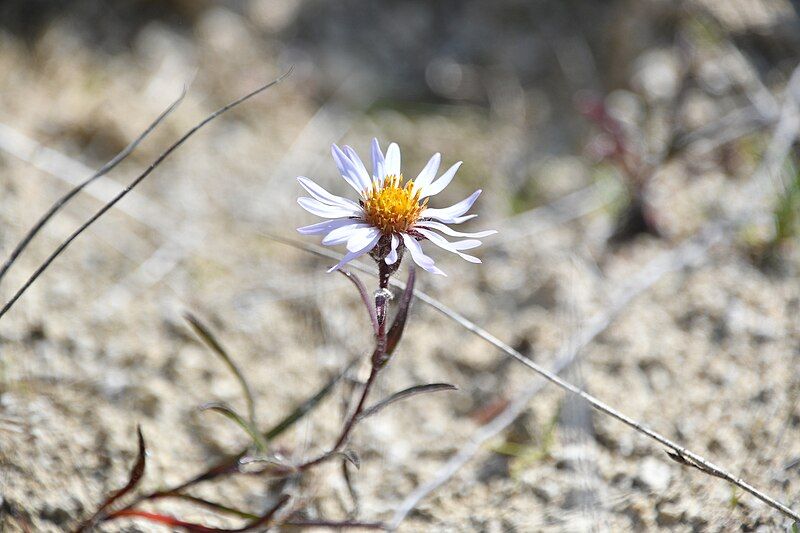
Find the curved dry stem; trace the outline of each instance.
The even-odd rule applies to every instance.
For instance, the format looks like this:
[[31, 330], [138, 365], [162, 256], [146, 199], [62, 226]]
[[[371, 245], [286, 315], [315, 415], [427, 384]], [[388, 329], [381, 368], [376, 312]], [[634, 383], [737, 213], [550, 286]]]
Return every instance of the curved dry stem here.
[[28, 289], [66, 248], [82, 233], [96, 221], [100, 218], [146, 178], [170, 155], [179, 147], [199, 130], [220, 115], [282, 81], [291, 73], [291, 69], [277, 79], [226, 105], [208, 116], [188, 131], [168, 148], [141, 174], [116, 196], [101, 208], [66, 239], [56, 249], [36, 270], [0, 311], [0, 319], [5, 315]]
[[67, 204], [74, 197], [89, 185], [112, 170], [132, 153], [138, 146], [167, 116], [173, 112], [182, 101], [187, 93], [185, 87], [178, 98], [174, 101], [135, 139], [126, 147], [96, 172], [74, 187], [52, 205], [25, 235], [14, 248], [5, 262], [0, 268], [0, 282], [12, 265], [49, 220]]

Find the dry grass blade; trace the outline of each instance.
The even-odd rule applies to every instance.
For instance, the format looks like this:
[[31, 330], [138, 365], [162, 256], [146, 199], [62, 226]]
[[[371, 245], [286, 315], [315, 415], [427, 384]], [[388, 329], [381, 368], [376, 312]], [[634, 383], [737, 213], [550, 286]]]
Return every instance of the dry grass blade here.
[[179, 97], [166, 109], [132, 142], [96, 172], [74, 187], [55, 202], [24, 236], [12, 251], [7, 259], [0, 269], [0, 279], [1, 281], [9, 269], [47, 222], [72, 199], [86, 187], [112, 170], [132, 153], [138, 146], [166, 117], [174, 111], [184, 98], [186, 94], [185, 87]]
[[106, 510], [114, 503], [134, 489], [139, 483], [144, 475], [146, 464], [146, 447], [141, 428], [137, 426], [138, 448], [138, 452], [137, 459], [129, 475], [128, 481], [125, 486], [108, 496], [94, 514], [88, 519], [78, 526], [75, 532], [78, 533], [91, 529]]
[[247, 404], [249, 426], [255, 426], [255, 401], [247, 381], [242, 373], [230, 356], [228, 352], [217, 339], [208, 327], [204, 324], [193, 314], [186, 312], [184, 317], [195, 332], [212, 351], [219, 356], [240, 384]]
[[27, 290], [65, 249], [83, 232], [107, 212], [148, 176], [168, 157], [179, 147], [199, 130], [222, 114], [280, 82], [291, 73], [291, 70], [275, 80], [228, 104], [208, 116], [193, 127], [157, 157], [151, 165], [116, 196], [102, 207], [57, 247], [26, 281], [8, 302], [0, 310], [0, 319], [4, 316]]
[[420, 394], [443, 391], [450, 391], [459, 390], [456, 386], [444, 383], [429, 384], [414, 386], [395, 393], [363, 411], [359, 418], [361, 420], [374, 415], [381, 411], [385, 408], [394, 403]]

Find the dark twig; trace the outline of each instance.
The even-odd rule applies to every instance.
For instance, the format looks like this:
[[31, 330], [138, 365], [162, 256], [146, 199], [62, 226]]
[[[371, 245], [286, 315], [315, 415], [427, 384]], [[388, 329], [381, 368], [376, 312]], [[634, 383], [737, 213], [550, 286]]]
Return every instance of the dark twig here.
[[139, 136], [95, 173], [74, 187], [51, 206], [25, 235], [12, 251], [7, 259], [0, 269], [0, 279], [1, 281], [9, 269], [20, 255], [49, 220], [59, 211], [74, 197], [86, 187], [99, 178], [107, 174], [132, 153], [138, 146], [166, 117], [174, 111], [184, 98], [187, 92], [185, 87], [179, 97], [150, 124]]
[[396, 340], [390, 348], [387, 342], [386, 320], [388, 301], [387, 296], [391, 273], [387, 264], [380, 260], [378, 270], [379, 288], [375, 295], [375, 308], [378, 326], [376, 336], [376, 346], [371, 359], [372, 364], [369, 376], [363, 388], [357, 405], [345, 424], [336, 442], [331, 450], [297, 466], [297, 471], [305, 471], [340, 454], [352, 431], [361, 418], [369, 395], [378, 375], [394, 349], [403, 331], [415, 280], [414, 268], [410, 268], [406, 291], [409, 295], [404, 297], [391, 329], [395, 331]]
[[0, 310], [0, 319], [13, 307], [16, 302], [61, 253], [84, 231], [107, 212], [140, 183], [171, 154], [195, 133], [200, 129], [223, 113], [264, 91], [278, 83], [291, 73], [291, 68], [289, 71], [273, 81], [226, 105], [208, 116], [188, 131], [159, 156], [155, 160], [149, 167], [116, 196], [102, 207], [76, 230], [61, 244], [56, 249], [36, 270], [8, 302]]

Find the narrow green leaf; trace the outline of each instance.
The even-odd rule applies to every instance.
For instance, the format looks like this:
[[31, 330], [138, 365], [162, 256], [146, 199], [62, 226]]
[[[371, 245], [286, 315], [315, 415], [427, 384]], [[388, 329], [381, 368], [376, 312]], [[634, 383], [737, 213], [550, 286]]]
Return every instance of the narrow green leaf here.
[[360, 469], [361, 461], [359, 455], [353, 450], [343, 450], [334, 454], [340, 456], [345, 460], [353, 465], [356, 469]]
[[301, 404], [287, 416], [264, 434], [265, 440], [270, 441], [277, 437], [301, 419], [312, 410], [332, 391], [334, 387], [356, 363], [355, 359], [349, 363], [342, 372], [334, 376], [313, 396]]
[[377, 413], [393, 403], [419, 394], [450, 390], [458, 390], [456, 386], [450, 384], [440, 383], [421, 385], [411, 387], [395, 393], [363, 411], [358, 420], [362, 420]]
[[233, 409], [229, 406], [221, 402], [213, 402], [202, 405], [200, 409], [213, 411], [221, 414], [231, 420], [243, 429], [251, 438], [261, 453], [266, 453], [268, 448], [267, 442], [258, 430]]
[[186, 311], [184, 317], [195, 332], [210, 349], [219, 356], [239, 382], [241, 387], [247, 404], [248, 419], [250, 426], [255, 426], [255, 402], [248, 383], [241, 372], [228, 353], [208, 327], [203, 324], [196, 316]]

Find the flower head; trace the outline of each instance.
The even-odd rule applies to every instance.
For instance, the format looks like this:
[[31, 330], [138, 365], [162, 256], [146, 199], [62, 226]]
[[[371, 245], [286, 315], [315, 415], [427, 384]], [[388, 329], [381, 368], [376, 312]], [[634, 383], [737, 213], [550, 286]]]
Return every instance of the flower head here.
[[[480, 238], [496, 233], [492, 230], [475, 233], [463, 233], [450, 228], [447, 224], [460, 224], [478, 215], [465, 215], [482, 191], [478, 190], [467, 198], [449, 207], [438, 209], [428, 207], [429, 199], [443, 190], [450, 183], [461, 164], [457, 162], [436, 180], [441, 158], [438, 153], [433, 156], [415, 179], [405, 181], [401, 169], [401, 157], [398, 145], [391, 142], [384, 157], [376, 138], [372, 140], [373, 171], [371, 176], [356, 152], [347, 145], [343, 150], [333, 144], [332, 154], [341, 175], [359, 194], [358, 202], [331, 194], [308, 178], [298, 176], [298, 181], [311, 197], [300, 197], [297, 202], [309, 212], [329, 220], [297, 229], [301, 234], [325, 234], [321, 242], [325, 245], [345, 244], [348, 252], [340, 262], [329, 270], [336, 270], [356, 258], [369, 252], [376, 261], [397, 267], [406, 248], [416, 264], [428, 272], [445, 275], [423, 251], [418, 241], [426, 240], [473, 263], [480, 263], [479, 258], [461, 252], [480, 246]], [[450, 242], [439, 233], [454, 237], [466, 237], [466, 239]]]

